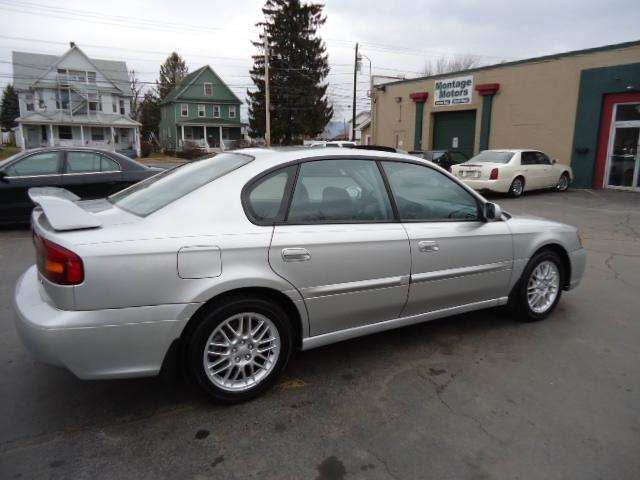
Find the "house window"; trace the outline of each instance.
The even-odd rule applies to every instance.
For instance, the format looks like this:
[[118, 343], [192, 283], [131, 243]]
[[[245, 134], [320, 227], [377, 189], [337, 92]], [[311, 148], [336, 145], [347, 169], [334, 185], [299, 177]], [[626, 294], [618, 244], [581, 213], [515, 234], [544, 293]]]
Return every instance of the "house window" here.
[[216, 118], [220, 118], [220, 105], [213, 105], [213, 117]]
[[70, 70], [68, 72], [68, 77], [70, 81], [82, 82], [85, 83], [86, 81], [86, 72], [82, 71]]
[[125, 115], [125, 101], [124, 99], [120, 99], [119, 102], [120, 113], [121, 115]]
[[199, 104], [198, 105], [198, 117], [205, 117], [206, 115], [205, 105]]
[[34, 111], [34, 98], [33, 94], [29, 93], [28, 92], [25, 96], [26, 110], [29, 111]]
[[91, 130], [91, 137], [92, 141], [104, 141], [104, 129], [101, 127], [92, 127]]
[[58, 138], [64, 140], [71, 140], [73, 139], [72, 132], [72, 127], [70, 126], [64, 126], [60, 125], [62, 126], [58, 126]]
[[57, 92], [56, 99], [56, 108], [59, 110], [65, 110], [69, 109], [69, 98], [70, 96], [68, 87], [63, 89], [61, 89]]
[[46, 107], [46, 103], [44, 98], [44, 94], [42, 90], [40, 90], [37, 92], [38, 98], [38, 105], [39, 109], [45, 109]]
[[96, 72], [87, 72], [87, 79], [89, 83], [96, 83]]
[[229, 118], [231, 119], [235, 119], [236, 117], [236, 107], [235, 105], [231, 105], [230, 107], [229, 105]]
[[213, 94], [213, 90], [212, 83], [209, 83], [205, 82], [204, 85], [204, 95], [207, 96], [212, 96]]
[[181, 116], [183, 117], [187, 117], [188, 115], [188, 104], [181, 104]]
[[112, 107], [113, 113], [117, 113], [117, 100], [115, 96], [112, 96]]

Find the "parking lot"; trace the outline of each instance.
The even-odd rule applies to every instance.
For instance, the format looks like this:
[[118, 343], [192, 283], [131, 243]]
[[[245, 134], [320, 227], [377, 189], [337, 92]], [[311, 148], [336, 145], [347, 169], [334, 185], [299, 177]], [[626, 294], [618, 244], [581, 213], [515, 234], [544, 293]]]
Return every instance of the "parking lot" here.
[[0, 424], [0, 478], [143, 478], [414, 479], [423, 478], [532, 479], [599, 478], [634, 479], [640, 472], [640, 195], [626, 192], [572, 190], [529, 194], [520, 199], [492, 198], [508, 211], [546, 217], [579, 226], [590, 257], [582, 286], [564, 295], [556, 312], [544, 323], [518, 323], [500, 310], [489, 310], [382, 333], [294, 355], [281, 383], [266, 395], [248, 403], [227, 407], [214, 404], [181, 383], [158, 378], [114, 381], [80, 381], [66, 371], [36, 363], [21, 345], [15, 332], [12, 293], [17, 278], [34, 260], [29, 230], [0, 230]]

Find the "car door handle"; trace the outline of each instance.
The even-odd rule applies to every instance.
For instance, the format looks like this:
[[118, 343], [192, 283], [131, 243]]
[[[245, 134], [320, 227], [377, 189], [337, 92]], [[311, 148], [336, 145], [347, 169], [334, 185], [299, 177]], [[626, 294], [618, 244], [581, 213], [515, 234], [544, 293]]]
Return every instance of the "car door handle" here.
[[418, 243], [418, 247], [420, 252], [428, 253], [429, 252], [438, 252], [439, 250], [439, 246], [437, 242], [433, 241], [428, 241], [424, 240], [426, 241], [419, 241]]
[[296, 262], [307, 261], [311, 260], [311, 255], [306, 248], [286, 248], [282, 250], [282, 257], [285, 262]]

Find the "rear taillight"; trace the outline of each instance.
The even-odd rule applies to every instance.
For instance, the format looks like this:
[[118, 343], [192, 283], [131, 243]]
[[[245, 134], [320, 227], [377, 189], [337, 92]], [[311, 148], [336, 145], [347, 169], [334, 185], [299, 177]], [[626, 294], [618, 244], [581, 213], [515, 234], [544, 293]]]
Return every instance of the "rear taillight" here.
[[47, 279], [54, 283], [62, 285], [77, 285], [83, 282], [84, 278], [84, 269], [82, 260], [79, 256], [67, 249], [55, 243], [41, 237], [34, 232], [33, 239], [36, 251], [36, 261], [39, 272]]
[[492, 180], [497, 180], [498, 178], [498, 168], [493, 168], [490, 173], [490, 175], [489, 179]]
[[447, 170], [450, 174], [452, 171], [452, 170], [451, 166], [449, 166], [448, 165]]

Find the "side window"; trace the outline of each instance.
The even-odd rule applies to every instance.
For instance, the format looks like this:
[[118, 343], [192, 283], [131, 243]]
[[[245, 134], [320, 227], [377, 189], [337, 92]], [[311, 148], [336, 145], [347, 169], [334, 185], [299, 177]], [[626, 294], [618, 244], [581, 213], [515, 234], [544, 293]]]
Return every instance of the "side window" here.
[[468, 160], [468, 158], [462, 153], [461, 152], [453, 151], [454, 152], [450, 152], [450, 154], [451, 160], [453, 164], [457, 164], [462, 163]]
[[297, 167], [293, 166], [274, 172], [259, 180], [250, 187], [246, 195], [245, 202], [249, 215], [258, 222], [271, 222], [280, 221], [284, 218], [285, 200], [288, 185], [292, 181]]
[[521, 155], [521, 165], [535, 165], [537, 162], [535, 152], [522, 152]]
[[479, 219], [478, 203], [472, 195], [454, 181], [437, 171], [428, 167], [414, 164], [398, 162], [383, 162], [383, 167], [387, 176], [402, 221], [430, 221], [453, 220], [475, 220]]
[[101, 161], [101, 171], [104, 172], [109, 172], [120, 171], [121, 169], [120, 165], [115, 161], [103, 155], [100, 155]]
[[331, 160], [311, 161], [301, 164], [290, 208], [286, 223], [379, 222], [393, 220], [393, 213], [383, 181], [376, 163], [368, 160], [344, 159], [346, 160]]
[[550, 159], [544, 153], [540, 152], [535, 152], [536, 158], [536, 162], [537, 164], [546, 165], [550, 165], [551, 163]]
[[67, 153], [67, 158], [66, 173], [72, 174], [75, 173], [80, 173], [101, 172], [101, 160], [99, 154], [92, 152], [84, 152], [72, 151]]
[[32, 155], [12, 165], [5, 170], [8, 177], [23, 176], [33, 176], [58, 174], [60, 170], [60, 166], [61, 156], [60, 152], [46, 152]]

